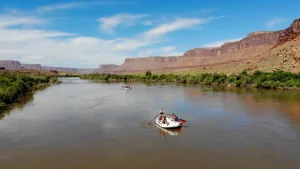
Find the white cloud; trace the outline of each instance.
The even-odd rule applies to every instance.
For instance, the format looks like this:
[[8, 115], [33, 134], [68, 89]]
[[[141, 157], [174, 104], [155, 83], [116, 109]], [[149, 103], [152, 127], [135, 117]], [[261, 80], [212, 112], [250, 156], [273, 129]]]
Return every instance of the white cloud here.
[[116, 15], [109, 17], [102, 17], [98, 19], [98, 22], [100, 22], [100, 29], [104, 32], [110, 34], [116, 33], [115, 32], [115, 28], [122, 24], [128, 26], [134, 25], [136, 21], [147, 16], [148, 15], [142, 14], [135, 15], [131, 14], [116, 14]]
[[135, 3], [123, 2], [70, 2], [68, 3], [64, 3], [54, 4], [43, 6], [37, 7], [37, 12], [42, 12], [40, 13], [49, 12], [60, 10], [65, 10], [77, 8], [81, 8], [92, 5], [126, 5], [133, 4]]
[[37, 10], [39, 12], [49, 12], [59, 10], [63, 10], [75, 8], [79, 8], [83, 7], [83, 4], [81, 3], [69, 2], [71, 3], [65, 3], [50, 5], [38, 7]]
[[273, 19], [266, 22], [265, 24], [267, 28], [273, 28], [277, 25], [285, 22], [287, 20], [283, 18], [273, 18]]
[[181, 52], [175, 51], [176, 47], [172, 46], [164, 46], [166, 47], [158, 48], [146, 49], [138, 53], [140, 54], [137, 54], [141, 57], [156, 56], [182, 56], [184, 52]]
[[22, 25], [39, 25], [46, 24], [47, 22], [41, 19], [40, 19], [33, 17], [16, 16], [3, 15], [5, 16], [0, 16], [0, 27], [6, 27]]
[[177, 18], [175, 21], [157, 26], [144, 33], [144, 36], [148, 39], [158, 38], [159, 37], [170, 32], [177, 31], [177, 30], [190, 28], [196, 25], [203, 24], [214, 18], [203, 19], [195, 18]]
[[160, 49], [164, 52], [170, 52], [175, 50], [177, 48], [174, 46], [165, 46], [167, 47], [163, 47]]
[[[132, 57], [132, 52], [137, 49], [150, 45], [154, 43], [158, 43], [158, 41], [148, 41], [144, 39], [134, 38], [119, 38], [108, 40], [100, 39], [102, 38], [80, 36], [65, 32], [36, 29], [29, 29], [10, 27], [15, 25], [26, 26], [26, 25], [47, 23], [48, 22], [38, 18], [32, 17], [0, 16], [0, 38], [0, 60], [5, 59], [19, 58], [19, 61], [27, 63], [39, 63], [45, 65], [74, 67], [98, 67], [98, 64], [112, 63], [121, 64], [124, 60], [125, 57]], [[7, 20], [3, 18], [9, 18], [12, 20]]]
[[222, 46], [225, 42], [232, 42], [241, 40], [243, 38], [234, 38], [236, 39], [232, 39], [222, 40], [206, 44], [203, 45], [203, 47], [218, 47]]
[[216, 8], [204, 8], [199, 11], [203, 14], [208, 14], [213, 12], [216, 11]]
[[68, 33], [53, 31], [35, 30], [29, 30], [11, 29], [1, 29], [0, 27], [0, 33], [1, 37], [0, 42], [30, 42], [30, 41], [42, 39], [46, 38], [50, 38], [61, 37], [71, 36], [73, 34]]
[[153, 21], [149, 20], [145, 20], [147, 21], [143, 21], [142, 24], [148, 26], [154, 25]]
[[[214, 18], [202, 19], [193, 18], [189, 19], [176, 19], [175, 21], [157, 26], [150, 30], [136, 35], [130, 38], [117, 38], [106, 40], [101, 38], [81, 36], [73, 33], [51, 30], [41, 29], [40, 25], [44, 28], [45, 24], [48, 24], [48, 21], [42, 18], [35, 16], [28, 16], [24, 15], [20, 16], [10, 15], [0, 15], [0, 60], [17, 58], [20, 62], [27, 63], [39, 63], [43, 65], [50, 66], [79, 67], [83, 67], [87, 68], [92, 67], [96, 68], [100, 64], [121, 64], [126, 57], [134, 57], [141, 51], [146, 51], [143, 56], [155, 55], [156, 56], [175, 56], [182, 55], [183, 52], [176, 51], [176, 47], [172, 46], [168, 46], [153, 48], [153, 45], [164, 41], [161, 36], [177, 30], [189, 28], [204, 23]], [[128, 15], [122, 15], [121, 23], [118, 20], [117, 25], [122, 24], [128, 25], [136, 23], [136, 19], [146, 17], [143, 15]], [[154, 38], [149, 38], [145, 35], [150, 35]], [[111, 24], [114, 29], [116, 24]], [[125, 23], [124, 21], [132, 20]]]

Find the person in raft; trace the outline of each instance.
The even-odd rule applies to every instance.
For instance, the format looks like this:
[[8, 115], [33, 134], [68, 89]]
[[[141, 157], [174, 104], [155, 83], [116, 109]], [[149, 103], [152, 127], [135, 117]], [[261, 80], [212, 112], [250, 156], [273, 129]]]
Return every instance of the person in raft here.
[[166, 116], [164, 116], [163, 119], [162, 123], [165, 124], [169, 125], [169, 123], [166, 118]]
[[172, 114], [172, 120], [177, 121], [179, 121], [179, 119], [173, 112]]
[[161, 122], [163, 120], [164, 114], [163, 116], [164, 112], [164, 109], [162, 108], [159, 113], [160, 114], [159, 119]]

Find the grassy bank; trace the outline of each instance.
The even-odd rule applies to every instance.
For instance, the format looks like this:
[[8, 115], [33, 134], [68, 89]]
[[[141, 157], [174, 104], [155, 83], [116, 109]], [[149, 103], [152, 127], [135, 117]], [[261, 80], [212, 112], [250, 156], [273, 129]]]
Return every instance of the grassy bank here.
[[34, 75], [25, 75], [21, 73], [1, 72], [0, 73], [0, 111], [4, 108], [5, 104], [7, 104], [15, 102], [19, 96], [25, 95], [27, 93], [35, 90], [42, 89], [55, 83], [60, 83], [60, 81], [55, 77], [54, 77], [43, 75], [38, 76]]
[[155, 82], [182, 83], [196, 84], [215, 85], [221, 85], [243, 87], [252, 87], [265, 88], [280, 89], [278, 88], [287, 89], [300, 89], [300, 73], [296, 74], [288, 72], [281, 71], [269, 72], [265, 72], [257, 71], [249, 75], [246, 71], [244, 71], [236, 75], [216, 74], [218, 73], [211, 74], [207, 73], [203, 74], [191, 75], [182, 75], [166, 74], [154, 75], [149, 72], [143, 75], [127, 75], [105, 74], [95, 74], [83, 75], [79, 77], [83, 79], [98, 80], [104, 80], [111, 81], [109, 80], [122, 81], [132, 81]]

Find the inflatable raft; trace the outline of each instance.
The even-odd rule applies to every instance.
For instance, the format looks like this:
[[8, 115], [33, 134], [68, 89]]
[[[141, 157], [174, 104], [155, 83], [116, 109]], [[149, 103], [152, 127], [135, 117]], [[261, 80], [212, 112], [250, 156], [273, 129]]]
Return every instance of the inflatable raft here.
[[156, 124], [162, 128], [167, 129], [172, 129], [181, 128], [182, 126], [182, 124], [181, 123], [176, 121], [172, 121], [170, 117], [166, 117], [167, 122], [164, 124], [161, 120], [160, 122], [159, 117], [157, 117], [155, 123], [156, 121]]

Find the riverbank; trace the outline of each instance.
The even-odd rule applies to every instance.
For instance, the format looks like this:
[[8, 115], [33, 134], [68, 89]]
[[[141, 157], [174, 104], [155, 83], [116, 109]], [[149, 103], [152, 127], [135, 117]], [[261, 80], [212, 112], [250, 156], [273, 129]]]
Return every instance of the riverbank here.
[[96, 80], [117, 81], [136, 81], [151, 82], [174, 83], [195, 84], [212, 85], [216, 85], [240, 87], [251, 87], [273, 89], [300, 89], [300, 73], [295, 74], [295, 73], [280, 71], [270, 72], [266, 72], [256, 71], [250, 75], [246, 70], [236, 75], [234, 74], [230, 75], [214, 73], [212, 74], [209, 73], [192, 75], [185, 75], [163, 74], [158, 75], [156, 74], [152, 74], [149, 72], [144, 75], [128, 75], [106, 74], [95, 74], [83, 75], [79, 77], [82, 79]]
[[6, 104], [14, 103], [19, 97], [36, 90], [43, 89], [51, 85], [52, 84], [57, 84], [61, 82], [56, 77], [49, 75], [29, 75], [21, 73], [4, 71], [0, 73], [0, 113], [2, 109], [3, 110]]

